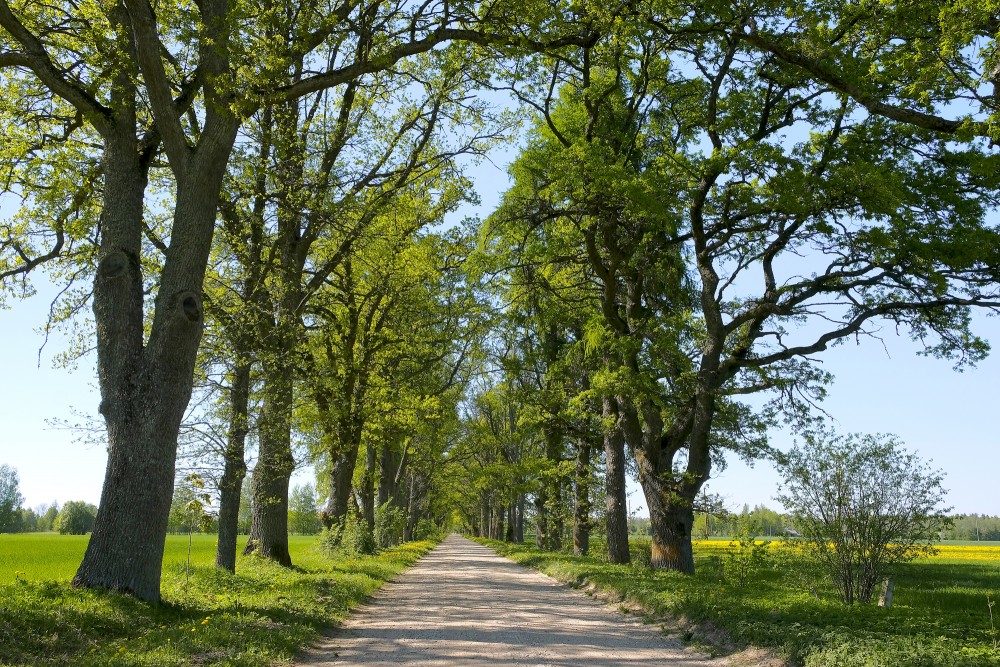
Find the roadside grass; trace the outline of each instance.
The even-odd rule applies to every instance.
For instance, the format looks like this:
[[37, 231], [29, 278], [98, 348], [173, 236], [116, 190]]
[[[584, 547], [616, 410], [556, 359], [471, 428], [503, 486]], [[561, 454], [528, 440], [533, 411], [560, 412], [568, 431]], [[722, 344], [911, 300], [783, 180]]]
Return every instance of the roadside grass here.
[[[765, 565], [752, 570], [743, 588], [726, 572], [726, 556], [732, 549], [726, 541], [695, 542], [696, 576], [653, 570], [643, 565], [612, 565], [597, 557], [576, 558], [570, 554], [543, 552], [528, 546], [478, 540], [507, 557], [571, 585], [586, 588], [639, 607], [651, 615], [669, 619], [683, 638], [724, 653], [745, 645], [774, 649], [791, 664], [809, 667], [1000, 667], [999, 635], [991, 627], [987, 597], [995, 601], [1000, 595], [1000, 547], [944, 545], [937, 556], [901, 566], [894, 571], [895, 595], [892, 608], [873, 605], [842, 606], [831, 586], [796, 553], [795, 543], [770, 543]], [[645, 545], [634, 545], [637, 556]]]
[[[214, 567], [215, 536], [195, 535], [189, 584], [185, 582], [188, 536], [168, 536], [161, 589], [164, 603], [153, 606], [122, 594], [72, 588], [69, 583], [86, 546], [86, 538], [54, 535], [16, 536], [0, 535], [0, 666], [78, 665], [84, 667], [215, 665], [230, 667], [286, 664], [325, 628], [343, 619], [352, 608], [432, 548], [433, 542], [410, 543], [374, 556], [331, 558], [318, 547], [318, 537], [292, 536], [289, 543], [295, 568], [287, 569], [256, 557], [240, 557], [235, 575]], [[11, 537], [34, 537], [38, 540], [7, 540]]]

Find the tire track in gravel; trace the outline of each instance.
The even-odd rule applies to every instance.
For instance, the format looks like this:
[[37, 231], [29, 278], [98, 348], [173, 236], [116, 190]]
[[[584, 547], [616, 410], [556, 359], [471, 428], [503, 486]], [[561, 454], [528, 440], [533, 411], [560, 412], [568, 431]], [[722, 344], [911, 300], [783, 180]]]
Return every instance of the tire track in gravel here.
[[645, 625], [543, 575], [516, 564], [467, 539], [452, 534], [395, 582], [387, 583], [370, 602], [359, 609], [345, 623], [303, 655], [300, 665], [333, 667], [407, 665], [426, 667], [447, 665], [541, 667], [608, 667], [625, 664], [637, 667], [706, 667], [717, 663], [664, 636], [655, 626]]

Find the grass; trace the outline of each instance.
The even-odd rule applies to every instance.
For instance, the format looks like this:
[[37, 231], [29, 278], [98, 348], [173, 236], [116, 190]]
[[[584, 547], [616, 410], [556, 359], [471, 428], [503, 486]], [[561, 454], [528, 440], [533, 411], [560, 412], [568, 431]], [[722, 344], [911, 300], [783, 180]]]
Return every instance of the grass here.
[[732, 549], [726, 541], [695, 542], [696, 576], [659, 571], [640, 565], [614, 566], [596, 557], [578, 558], [569, 554], [542, 552], [528, 546], [482, 541], [505, 556], [575, 586], [585, 586], [637, 606], [655, 616], [670, 618], [684, 639], [713, 644], [716, 650], [728, 648], [715, 631], [720, 628], [730, 642], [774, 649], [792, 664], [810, 667], [1000, 667], [1000, 655], [990, 621], [987, 596], [994, 600], [1000, 597], [1000, 546], [941, 546], [938, 556], [899, 567], [894, 573], [895, 599], [891, 609], [870, 605], [843, 606], [833, 591], [796, 553], [794, 547], [771, 543], [766, 564], [752, 572], [747, 586], [739, 587], [727, 572], [726, 555]]
[[330, 557], [318, 548], [318, 538], [293, 536], [289, 541], [295, 568], [289, 570], [255, 557], [239, 558], [236, 575], [214, 568], [215, 536], [195, 535], [190, 584], [185, 586], [187, 536], [168, 536], [162, 581], [163, 604], [151, 605], [122, 594], [72, 588], [69, 584], [86, 546], [86, 538], [55, 535], [0, 535], [0, 664], [4, 666], [78, 665], [82, 667], [122, 666], [224, 665], [228, 667], [286, 664], [325, 628], [344, 618], [353, 607], [433, 547], [433, 542], [412, 543], [369, 557]]

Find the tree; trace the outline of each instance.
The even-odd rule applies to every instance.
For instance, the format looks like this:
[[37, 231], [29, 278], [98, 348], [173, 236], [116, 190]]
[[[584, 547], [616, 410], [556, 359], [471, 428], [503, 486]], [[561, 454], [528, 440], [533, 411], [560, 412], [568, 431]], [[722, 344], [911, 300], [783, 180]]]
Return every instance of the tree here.
[[796, 527], [806, 539], [809, 551], [825, 566], [844, 604], [869, 603], [878, 580], [893, 566], [932, 553], [931, 543], [950, 522], [942, 505], [945, 494], [942, 471], [931, 468], [915, 454], [905, 450], [898, 439], [889, 435], [852, 434], [844, 437], [823, 430], [805, 435], [804, 441], [780, 460], [778, 468], [784, 479], [783, 493], [777, 498], [792, 513]]
[[290, 532], [299, 534], [310, 535], [317, 533], [321, 526], [314, 487], [310, 484], [304, 485], [295, 485], [289, 497], [288, 523]]
[[0, 532], [17, 532], [20, 521], [20, 511], [23, 498], [19, 491], [19, 477], [16, 469], [3, 463], [0, 467]]
[[60, 510], [54, 525], [55, 530], [61, 534], [84, 535], [92, 530], [97, 512], [97, 507], [82, 501], [69, 501]]
[[44, 532], [52, 531], [56, 529], [56, 522], [60, 508], [57, 502], [53, 501], [53, 503], [47, 507], [43, 506], [39, 507], [37, 513], [39, 517], [38, 522], [38, 530]]
[[[316, 5], [296, 11], [223, 0], [157, 5], [116, 2], [58, 3], [51, 9], [0, 0], [0, 71], [25, 79], [71, 107], [65, 133], [82, 126], [98, 135], [102, 148], [103, 198], [99, 227], [100, 247], [91, 260], [101, 412], [107, 424], [109, 455], [98, 520], [74, 584], [126, 591], [148, 601], [158, 601], [179, 428], [192, 391], [194, 365], [205, 322], [202, 286], [210, 253], [222, 185], [241, 126], [259, 107], [289, 102], [345, 84], [367, 74], [389, 70], [408, 57], [433, 50], [450, 41], [530, 45], [545, 32], [538, 29], [508, 31], [491, 11], [480, 21], [478, 6], [415, 5], [402, 10], [394, 3]], [[152, 161], [161, 146], [172, 177], [172, 218], [162, 235], [153, 234], [144, 217], [144, 197]], [[0, 267], [0, 278], [22, 276], [62, 252], [64, 232], [58, 223], [51, 231], [52, 249], [46, 253], [25, 252], [25, 243], [2, 248], [15, 258], [13, 268]], [[163, 252], [162, 268], [147, 273], [142, 260], [147, 241]], [[281, 510], [280, 528], [288, 516]]]

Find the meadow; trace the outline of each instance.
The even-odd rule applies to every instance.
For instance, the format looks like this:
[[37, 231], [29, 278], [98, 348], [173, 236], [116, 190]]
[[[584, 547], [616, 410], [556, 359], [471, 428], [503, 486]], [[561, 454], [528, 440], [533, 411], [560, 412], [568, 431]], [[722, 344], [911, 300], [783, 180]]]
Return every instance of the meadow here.
[[0, 666], [170, 666], [193, 665], [258, 666], [286, 662], [327, 627], [346, 616], [351, 609], [433, 547], [433, 542], [410, 543], [374, 556], [331, 556], [319, 548], [318, 537], [291, 536], [290, 549], [295, 568], [287, 569], [255, 557], [239, 557], [235, 575], [214, 567], [215, 535], [194, 535], [190, 572], [186, 571], [188, 536], [168, 535], [163, 570], [163, 603], [150, 605], [125, 595], [72, 588], [69, 583], [85, 551], [88, 537], [48, 534], [0, 535]]
[[745, 570], [742, 585], [730, 555], [739, 550], [725, 540], [695, 541], [696, 576], [691, 576], [652, 570], [641, 563], [649, 545], [639, 542], [633, 545], [634, 565], [612, 565], [597, 557], [575, 557], [570, 554], [542, 552], [529, 546], [482, 541], [505, 556], [570, 584], [622, 602], [624, 608], [635, 608], [666, 623], [669, 630], [713, 653], [729, 653], [747, 645], [768, 648], [791, 664], [809, 667], [1000, 667], [1000, 604], [991, 611], [987, 601], [1000, 598], [1000, 545], [942, 545], [934, 557], [901, 565], [894, 570], [895, 598], [892, 607], [841, 604], [821, 573], [804, 561], [794, 543], [774, 542], [768, 545], [766, 558]]

